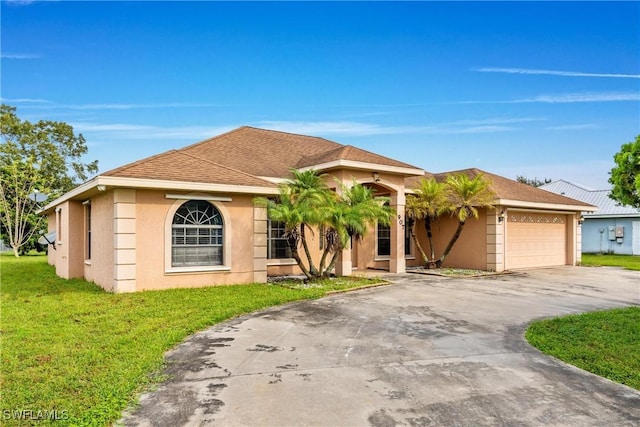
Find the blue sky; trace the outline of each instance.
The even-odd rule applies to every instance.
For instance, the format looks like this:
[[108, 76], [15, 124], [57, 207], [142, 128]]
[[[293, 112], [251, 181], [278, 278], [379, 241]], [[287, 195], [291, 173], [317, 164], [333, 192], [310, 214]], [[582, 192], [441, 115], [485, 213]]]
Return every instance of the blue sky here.
[[351, 2], [284, 2], [38, 2], [1, 1], [2, 102], [18, 107], [18, 116], [31, 120], [48, 119], [68, 122], [88, 140], [89, 160], [98, 159], [102, 171], [246, 125], [319, 136], [370, 150], [436, 172], [475, 167], [512, 178], [521, 176], [570, 180], [594, 188], [605, 188], [614, 153], [640, 133], [640, 2]]

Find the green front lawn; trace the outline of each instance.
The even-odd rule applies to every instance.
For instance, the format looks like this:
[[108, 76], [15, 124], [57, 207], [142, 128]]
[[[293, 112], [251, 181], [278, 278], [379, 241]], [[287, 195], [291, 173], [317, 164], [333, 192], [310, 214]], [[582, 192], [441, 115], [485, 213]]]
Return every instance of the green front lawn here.
[[259, 284], [142, 292], [131, 294], [111, 294], [84, 280], [64, 280], [57, 277], [44, 256], [26, 256], [18, 259], [3, 254], [0, 258], [1, 268], [1, 317], [0, 415], [4, 425], [22, 425], [35, 423], [32, 418], [57, 416], [63, 420], [52, 421], [59, 425], [107, 425], [118, 419], [123, 409], [133, 402], [141, 391], [158, 380], [164, 353], [190, 335], [211, 325], [242, 314], [296, 300], [318, 298], [330, 292], [371, 284], [381, 280], [367, 279], [326, 281], [319, 286], [294, 289], [290, 286]]
[[582, 260], [581, 264], [584, 266], [619, 266], [631, 270], [640, 270], [640, 256], [607, 254], [582, 254]]
[[533, 322], [526, 332], [526, 339], [536, 348], [567, 363], [593, 373], [640, 390], [640, 307], [629, 308], [595, 312]]

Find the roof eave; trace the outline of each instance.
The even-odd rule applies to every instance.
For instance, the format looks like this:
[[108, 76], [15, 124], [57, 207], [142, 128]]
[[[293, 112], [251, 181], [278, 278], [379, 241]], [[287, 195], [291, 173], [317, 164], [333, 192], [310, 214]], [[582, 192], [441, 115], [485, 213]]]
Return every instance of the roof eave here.
[[636, 213], [614, 214], [606, 214], [590, 213], [585, 216], [585, 218], [599, 219], [612, 218], [640, 218], [640, 212]]
[[411, 176], [422, 176], [426, 172], [422, 169], [387, 165], [349, 160], [340, 159], [329, 162], [303, 167], [299, 169], [300, 171], [313, 170], [325, 170], [341, 168], [357, 169], [361, 170], [383, 172], [400, 175]]
[[195, 191], [208, 192], [249, 194], [264, 195], [278, 195], [278, 187], [262, 186], [236, 185], [226, 184], [194, 182], [119, 177], [105, 176], [98, 176], [77, 187], [51, 202], [41, 209], [38, 213], [45, 214], [53, 210], [56, 206], [69, 200], [74, 200], [86, 198], [89, 195], [115, 188], [125, 188], [146, 189], [169, 190]]
[[596, 212], [599, 209], [597, 207], [590, 205], [575, 205], [554, 203], [542, 202], [534, 202], [505, 199], [497, 199], [494, 203], [496, 205], [511, 207], [535, 209], [555, 210], [562, 211]]

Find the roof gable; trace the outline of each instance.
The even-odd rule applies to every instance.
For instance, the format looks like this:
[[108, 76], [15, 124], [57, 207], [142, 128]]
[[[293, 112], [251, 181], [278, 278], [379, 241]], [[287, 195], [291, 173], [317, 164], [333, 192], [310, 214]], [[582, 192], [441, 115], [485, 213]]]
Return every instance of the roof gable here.
[[406, 168], [419, 169], [414, 166], [380, 155], [349, 145], [341, 146], [333, 150], [317, 154], [302, 157], [294, 167], [301, 168], [336, 162], [342, 160], [388, 166]]

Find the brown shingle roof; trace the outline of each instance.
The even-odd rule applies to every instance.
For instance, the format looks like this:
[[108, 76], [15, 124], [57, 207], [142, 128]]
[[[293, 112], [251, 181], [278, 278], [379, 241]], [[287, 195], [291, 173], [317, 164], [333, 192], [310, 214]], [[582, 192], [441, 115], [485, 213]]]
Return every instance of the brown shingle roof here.
[[347, 146], [322, 138], [256, 128], [245, 126], [178, 150], [173, 150], [117, 168], [101, 175], [108, 176], [241, 185], [262, 186], [274, 185], [257, 177], [288, 178], [292, 168], [299, 168], [341, 159], [392, 166], [414, 168], [413, 166], [351, 146]]
[[196, 157], [178, 150], [172, 150], [109, 171], [102, 174], [104, 176], [162, 180], [209, 183], [234, 185], [270, 187], [275, 185], [252, 175]]
[[209, 159], [218, 163], [258, 176], [285, 178], [289, 176], [290, 169], [294, 167], [303, 156], [315, 155], [340, 148], [341, 144], [322, 138], [261, 129], [245, 126], [187, 147], [181, 150], [197, 157]]
[[[445, 180], [448, 175], [462, 173], [473, 179], [480, 174], [481, 174], [490, 181], [490, 188], [496, 195], [496, 199], [511, 200], [525, 202], [554, 204], [576, 206], [589, 206], [582, 202], [537, 188], [497, 175], [474, 168], [435, 174], [425, 174], [425, 178], [435, 177], [436, 180], [440, 182]], [[422, 177], [413, 177], [405, 179], [405, 184], [406, 188], [414, 188], [418, 182]]]
[[330, 151], [313, 155], [305, 156], [294, 166], [300, 168], [327, 163], [340, 160], [345, 160], [382, 165], [406, 168], [421, 169], [414, 166], [392, 159], [355, 147], [349, 145], [342, 146]]

